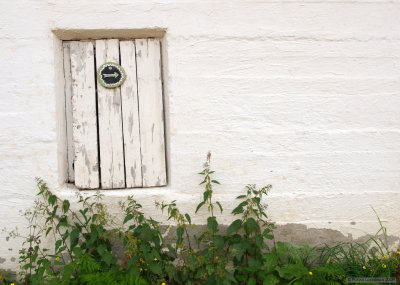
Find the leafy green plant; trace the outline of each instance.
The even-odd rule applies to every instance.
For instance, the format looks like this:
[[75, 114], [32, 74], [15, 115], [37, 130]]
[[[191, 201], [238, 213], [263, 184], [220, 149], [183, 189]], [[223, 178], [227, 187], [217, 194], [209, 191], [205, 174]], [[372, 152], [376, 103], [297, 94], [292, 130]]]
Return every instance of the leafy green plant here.
[[[20, 281], [24, 284], [176, 284], [307, 284], [345, 284], [347, 277], [393, 277], [400, 274], [400, 251], [394, 252], [389, 250], [386, 229], [378, 217], [380, 228], [376, 235], [364, 242], [350, 242], [315, 248], [276, 241], [273, 234], [274, 224], [269, 221], [265, 199], [271, 189], [271, 185], [259, 188], [254, 185], [247, 185], [244, 194], [237, 197], [238, 204], [231, 213], [236, 219], [224, 230], [217, 220], [216, 211], [223, 212], [223, 205], [214, 199], [214, 188], [220, 184], [214, 177], [211, 168], [211, 154], [209, 154], [201, 172], [204, 191], [195, 212], [206, 209], [208, 214], [204, 230], [193, 224], [191, 216], [180, 211], [176, 201], [166, 202], [156, 202], [156, 207], [166, 214], [166, 222], [173, 221], [176, 235], [172, 242], [165, 241], [162, 234], [167, 228], [166, 224], [145, 215], [141, 204], [131, 196], [121, 203], [122, 221], [110, 214], [99, 193], [85, 198], [78, 193], [76, 202], [59, 199], [41, 179], [37, 179], [38, 197], [32, 208], [23, 213], [29, 224], [27, 236], [20, 235], [16, 229], [9, 236], [23, 240], [19, 258], [20, 270]], [[124, 245], [123, 257], [118, 258], [112, 247], [116, 241]], [[0, 274], [0, 284], [9, 284], [12, 280], [7, 276]]]

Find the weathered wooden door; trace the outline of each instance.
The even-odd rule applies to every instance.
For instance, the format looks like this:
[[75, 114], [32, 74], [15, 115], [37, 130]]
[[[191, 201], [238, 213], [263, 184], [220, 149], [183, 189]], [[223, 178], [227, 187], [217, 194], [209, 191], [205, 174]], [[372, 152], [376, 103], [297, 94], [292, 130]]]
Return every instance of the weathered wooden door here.
[[[67, 126], [68, 148], [69, 180], [81, 189], [113, 189], [141, 187], [166, 186], [166, 173], [163, 102], [161, 68], [160, 41], [156, 39], [141, 39], [129, 40], [107, 39], [92, 41], [71, 41], [63, 43]], [[105, 62], [113, 62], [121, 65], [125, 71], [126, 80], [120, 87], [109, 89], [98, 83], [96, 77], [96, 70]]]

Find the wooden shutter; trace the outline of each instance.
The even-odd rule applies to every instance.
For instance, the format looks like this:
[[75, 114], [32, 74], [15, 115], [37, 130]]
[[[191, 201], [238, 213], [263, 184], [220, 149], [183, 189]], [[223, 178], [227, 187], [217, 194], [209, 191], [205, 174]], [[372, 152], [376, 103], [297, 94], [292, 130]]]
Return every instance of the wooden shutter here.
[[[67, 124], [69, 180], [81, 189], [117, 189], [121, 188], [166, 186], [166, 171], [164, 133], [164, 117], [162, 87], [160, 43], [159, 39], [140, 39], [125, 41], [120, 41], [116, 39], [106, 39], [93, 42], [73, 41], [63, 43], [64, 57], [65, 87]], [[96, 83], [96, 69], [106, 62], [114, 62], [119, 64], [125, 69], [126, 79], [120, 88], [108, 89]]]

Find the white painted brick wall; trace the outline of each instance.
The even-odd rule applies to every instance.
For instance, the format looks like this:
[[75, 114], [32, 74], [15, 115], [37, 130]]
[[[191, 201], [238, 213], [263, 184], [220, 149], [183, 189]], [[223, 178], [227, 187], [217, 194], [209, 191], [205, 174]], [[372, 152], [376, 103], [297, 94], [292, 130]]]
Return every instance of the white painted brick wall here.
[[[27, 225], [17, 212], [31, 205], [35, 196], [34, 177], [41, 176], [63, 197], [74, 197], [73, 191], [63, 184], [63, 129], [59, 106], [62, 101], [62, 79], [59, 74], [61, 41], [51, 31], [59, 29], [133, 29], [160, 28], [168, 30], [163, 41], [169, 183], [168, 188], [104, 192], [112, 211], [118, 214], [117, 201], [132, 193], [142, 202], [149, 213], [153, 213], [153, 200], [177, 200], [183, 211], [191, 212], [201, 197], [200, 177], [195, 174], [201, 167], [207, 151], [211, 149], [213, 167], [222, 186], [217, 188], [216, 198], [224, 202], [226, 212], [220, 219], [227, 224], [233, 200], [247, 183], [274, 184], [269, 200], [271, 218], [280, 223], [303, 223], [310, 227], [338, 229], [345, 234], [361, 235], [374, 232], [378, 225], [370, 206], [374, 206], [391, 233], [400, 237], [400, 193], [400, 1], [368, 0], [206, 1], [202, 1], [64, 0], [0, 1], [0, 45], [2, 66], [0, 72], [0, 222], [9, 229], [18, 226], [23, 232]], [[3, 232], [0, 236], [0, 257], [6, 259], [0, 267], [15, 269], [20, 241], [7, 241]], [[204, 221], [204, 211], [193, 220], [199, 223]]]

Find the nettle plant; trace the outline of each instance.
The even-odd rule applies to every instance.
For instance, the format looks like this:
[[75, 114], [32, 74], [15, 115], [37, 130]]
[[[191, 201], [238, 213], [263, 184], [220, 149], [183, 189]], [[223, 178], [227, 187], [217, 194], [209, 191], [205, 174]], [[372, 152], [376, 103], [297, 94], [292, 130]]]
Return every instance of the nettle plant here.
[[[145, 215], [142, 206], [131, 196], [119, 204], [124, 219], [120, 220], [110, 214], [99, 193], [85, 198], [79, 192], [73, 208], [70, 201], [60, 199], [51, 192], [43, 180], [37, 178], [38, 197], [32, 209], [27, 210], [24, 214], [29, 223], [29, 235], [23, 236], [16, 231], [9, 232], [11, 237], [23, 239], [19, 260], [20, 268], [20, 280], [23, 284], [189, 284], [345, 284], [346, 277], [354, 276], [375, 277], [393, 277], [399, 264], [400, 252], [390, 252], [381, 239], [375, 236], [363, 244], [342, 244], [315, 249], [307, 245], [299, 246], [290, 243], [276, 242], [273, 235], [274, 225], [269, 221], [266, 211], [265, 197], [271, 189], [271, 184], [258, 189], [254, 184], [246, 186], [244, 194], [237, 197], [238, 204], [231, 213], [236, 219], [228, 226], [220, 226], [214, 211], [223, 212], [223, 205], [214, 199], [214, 187], [221, 183], [211, 178], [214, 173], [210, 168], [210, 155], [209, 153], [203, 169], [199, 174], [204, 177], [200, 184], [204, 186], [202, 200], [195, 209], [195, 214], [204, 207], [209, 213], [206, 224], [202, 227], [193, 225], [190, 214], [179, 211], [176, 201], [166, 202], [156, 202], [155, 206], [165, 214], [167, 220], [163, 223]], [[175, 238], [171, 241], [164, 240], [163, 233], [175, 228]], [[117, 256], [114, 244], [122, 243], [124, 250], [123, 256]], [[0, 275], [0, 283], [9, 284], [10, 279]], [[386, 230], [381, 223], [381, 231], [386, 235]], [[168, 221], [173, 222], [173, 226], [165, 226]], [[42, 245], [52, 244], [49, 248]], [[371, 244], [378, 245], [370, 248]]]

